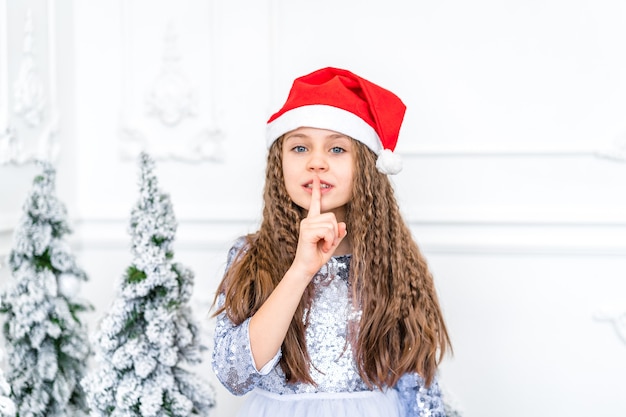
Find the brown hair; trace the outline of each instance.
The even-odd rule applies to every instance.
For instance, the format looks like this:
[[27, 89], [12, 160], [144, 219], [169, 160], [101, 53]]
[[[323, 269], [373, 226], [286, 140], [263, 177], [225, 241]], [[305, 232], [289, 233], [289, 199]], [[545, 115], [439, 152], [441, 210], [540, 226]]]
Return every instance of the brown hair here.
[[[355, 152], [355, 173], [352, 198], [347, 207], [346, 224], [352, 247], [350, 274], [355, 304], [363, 310], [358, 329], [351, 329], [355, 358], [361, 378], [371, 387], [394, 386], [402, 375], [408, 372], [417, 372], [430, 384], [450, 342], [431, 274], [428, 269], [427, 264], [402, 217], [395, 198], [393, 187], [387, 176], [377, 171], [375, 165], [376, 155], [360, 142], [353, 140]], [[260, 229], [256, 233], [248, 235], [246, 248], [235, 258], [220, 284], [217, 294], [225, 293], [225, 303], [215, 314], [225, 312], [235, 324], [239, 324], [255, 313], [269, 296], [289, 268], [295, 256], [300, 222], [304, 215], [303, 210], [292, 202], [285, 188], [282, 169], [282, 138], [278, 138], [270, 148], [266, 172], [263, 219]], [[281, 367], [289, 382], [305, 382], [314, 384], [309, 372], [309, 358], [305, 338], [306, 318], [304, 314], [312, 299], [312, 285], [308, 286], [295, 313], [282, 345]]]

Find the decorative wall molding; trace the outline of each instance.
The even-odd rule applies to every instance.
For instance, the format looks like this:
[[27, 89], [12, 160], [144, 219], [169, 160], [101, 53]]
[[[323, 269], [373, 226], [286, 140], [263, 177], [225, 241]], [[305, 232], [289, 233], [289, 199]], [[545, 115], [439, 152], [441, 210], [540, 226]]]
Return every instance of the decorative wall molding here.
[[598, 152], [598, 156], [607, 159], [617, 162], [626, 162], [626, 133], [614, 139], [610, 145], [603, 149]]
[[29, 127], [36, 128], [42, 124], [47, 98], [43, 80], [35, 58], [34, 44], [35, 40], [32, 13], [32, 9], [28, 9], [26, 15], [24, 27], [23, 44], [23, 50], [19, 65], [18, 73], [13, 86], [14, 106], [13, 105], [15, 115], [25, 122]]
[[197, 105], [195, 95], [190, 82], [180, 66], [181, 56], [178, 44], [178, 31], [173, 22], [169, 22], [163, 41], [163, 54], [160, 72], [148, 91], [146, 99], [147, 114], [156, 118], [166, 127], [175, 127], [181, 123], [187, 118], [197, 117]]
[[[221, 219], [207, 219], [203, 221], [179, 219], [176, 237], [174, 245], [175, 249], [198, 250], [227, 250], [232, 241], [245, 229], [248, 223], [244, 221], [225, 221]], [[73, 229], [72, 239], [78, 246], [93, 249], [113, 249], [127, 247], [130, 239], [128, 232], [128, 219], [84, 219], [77, 221]]]
[[550, 158], [577, 157], [603, 157], [608, 151], [586, 147], [512, 147], [506, 148], [491, 146], [484, 144], [476, 144], [466, 148], [457, 146], [443, 147], [416, 147], [405, 151], [401, 151], [399, 155], [405, 155], [409, 157], [422, 158], [452, 158], [459, 157], [463, 158], [482, 157], [504, 158], [511, 157], [526, 157], [535, 158], [539, 157]]
[[619, 339], [626, 345], [626, 310], [621, 312], [610, 312], [605, 310], [601, 310], [594, 314], [594, 318], [596, 321], [606, 323], [610, 325], [616, 334]]
[[[56, 4], [55, 0], [45, 2], [46, 7], [44, 11], [39, 10], [36, 18], [32, 8], [24, 8], [21, 3], [0, 1], [0, 20], [4, 20], [0, 28], [0, 114], [0, 165], [16, 164], [20, 165], [43, 159], [55, 161], [59, 151], [58, 127], [59, 123], [56, 81]], [[9, 34], [8, 16], [23, 20], [23, 30], [21, 34]], [[22, 38], [20, 55], [11, 55], [8, 45], [8, 40], [11, 35], [17, 38]], [[8, 73], [9, 62], [17, 62], [16, 66], [18, 70], [14, 76]], [[46, 47], [37, 48], [42, 45]]]
[[[135, 159], [141, 151], [147, 151], [154, 159], [169, 159], [190, 162], [221, 162], [223, 158], [222, 142], [225, 136], [217, 124], [215, 114], [214, 62], [213, 1], [205, 2], [186, 0], [184, 7], [163, 1], [121, 0], [123, 52], [122, 67], [122, 97], [119, 136], [120, 155], [125, 159]], [[194, 27], [199, 15], [203, 20]], [[147, 7], [152, 11], [148, 16], [144, 11]], [[147, 18], [151, 24], [142, 25]], [[136, 31], [142, 29], [141, 37]]]
[[[622, 257], [626, 256], [626, 223], [611, 226], [569, 225], [524, 224], [446, 223], [440, 222], [435, 224], [408, 218], [408, 224], [425, 252], [431, 254], [454, 255], [460, 254], [485, 255], [542, 255], [551, 256], [572, 255], [579, 256]], [[178, 216], [178, 231], [175, 245], [181, 249], [200, 250], [227, 249], [234, 238], [242, 234], [254, 231], [258, 227], [256, 218], [234, 218], [226, 219], [220, 216], [202, 218], [184, 217]], [[114, 218], [84, 218], [76, 221], [75, 231], [73, 239], [79, 244], [87, 248], [114, 249], [128, 245], [127, 218]]]
[[[436, 133], [427, 133], [428, 137], [424, 143], [424, 137], [413, 122], [413, 115], [405, 119], [397, 152], [408, 157], [423, 158], [431, 157], [460, 158], [482, 157], [491, 158], [542, 158], [587, 157], [626, 162], [626, 140], [618, 140], [613, 143], [606, 139], [583, 135], [571, 138], [571, 132], [562, 132], [555, 126], [552, 131], [539, 131], [544, 140], [539, 140], [527, 132], [526, 137], [514, 135], [514, 131], [502, 130], [502, 133], [486, 129], [483, 133], [474, 131], [465, 136], [465, 129], [458, 129], [453, 136], [441, 137]], [[298, 52], [294, 52], [295, 45], [291, 43], [292, 38], [285, 22], [289, 22], [294, 7], [290, 2], [282, 0], [269, 0], [268, 5], [268, 15], [269, 61], [273, 69], [269, 81], [269, 108], [276, 109], [280, 107], [289, 90], [292, 76], [303, 75], [304, 71], [293, 74], [294, 68], [302, 67], [313, 70], [309, 65], [324, 61], [312, 53], [310, 58], [301, 53], [302, 48], [298, 48]], [[400, 50], [404, 48], [419, 56], [420, 50], [414, 48], [425, 47], [418, 42], [408, 44], [399, 39], [394, 48]], [[401, 16], [396, 24], [408, 24], [402, 12], [408, 10], [408, 3], [395, 7], [395, 13]], [[403, 141], [401, 137], [418, 138], [421, 140], [408, 143]], [[486, 118], [486, 124], [498, 122], [497, 115], [492, 115], [493, 119]], [[519, 123], [529, 124], [526, 115], [521, 114]], [[368, 66], [356, 58], [350, 64]], [[451, 46], [445, 53], [462, 53]], [[345, 33], [344, 42], [350, 42], [352, 33]], [[411, 109], [425, 104], [413, 101]], [[341, 58], [329, 52], [328, 56], [337, 59], [341, 62]], [[421, 118], [428, 117], [418, 110], [417, 116]], [[440, 145], [440, 138], [451, 143]], [[342, 37], [341, 28], [337, 28], [337, 36]], [[436, 49], [436, 41], [427, 46]], [[421, 82], [412, 80], [418, 87]], [[296, 39], [306, 39], [306, 34]], [[319, 44], [325, 44], [323, 36]], [[402, 58], [398, 58], [398, 63], [402, 63]], [[509, 135], [515, 139], [510, 141]], [[402, 69], [396, 75], [401, 75]], [[540, 123], [547, 123], [544, 119]]]
[[561, 146], [530, 146], [499, 147], [488, 144], [475, 143], [468, 147], [450, 146], [446, 147], [440, 146], [417, 146], [404, 151], [400, 150], [399, 154], [412, 158], [470, 158], [475, 157], [506, 158], [516, 157], [533, 158], [563, 158], [588, 157], [612, 160], [618, 162], [626, 162], [626, 134], [600, 147], [592, 147], [583, 145]]

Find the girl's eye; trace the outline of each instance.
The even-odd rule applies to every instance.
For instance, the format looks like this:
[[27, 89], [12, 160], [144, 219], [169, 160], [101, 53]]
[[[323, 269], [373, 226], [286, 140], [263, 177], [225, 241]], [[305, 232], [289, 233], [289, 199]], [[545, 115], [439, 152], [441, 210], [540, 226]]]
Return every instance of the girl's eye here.
[[294, 152], [301, 153], [306, 151], [308, 149], [305, 146], [299, 145], [297, 146], [296, 146], [292, 149]]
[[337, 146], [332, 148], [331, 149], [331, 153], [342, 153], [346, 151], [342, 148]]

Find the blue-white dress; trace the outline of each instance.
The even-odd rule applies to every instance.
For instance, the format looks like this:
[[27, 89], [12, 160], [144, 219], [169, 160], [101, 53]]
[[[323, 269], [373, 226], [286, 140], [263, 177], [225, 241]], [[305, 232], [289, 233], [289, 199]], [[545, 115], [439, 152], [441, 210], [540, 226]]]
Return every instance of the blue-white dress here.
[[[436, 378], [429, 387], [425, 386], [423, 378], [414, 373], [405, 374], [394, 387], [382, 391], [368, 388], [358, 373], [347, 332], [348, 322], [360, 319], [360, 311], [355, 311], [350, 300], [350, 291], [348, 279], [350, 255], [335, 256], [317, 273], [313, 280], [316, 290], [309, 313], [309, 323], [306, 329], [306, 340], [311, 362], [310, 373], [317, 385], [302, 383], [288, 384], [279, 365], [281, 351], [261, 370], [256, 370], [251, 352], [248, 328], [249, 319], [237, 326], [223, 313], [218, 316], [214, 341], [212, 364], [217, 377], [230, 392], [236, 395], [249, 394], [239, 412], [239, 417], [309, 417], [331, 416], [336, 417], [446, 417], [438, 383]], [[240, 237], [229, 253], [227, 267], [245, 243], [245, 239]], [[223, 305], [224, 298], [221, 294], [217, 304]]]

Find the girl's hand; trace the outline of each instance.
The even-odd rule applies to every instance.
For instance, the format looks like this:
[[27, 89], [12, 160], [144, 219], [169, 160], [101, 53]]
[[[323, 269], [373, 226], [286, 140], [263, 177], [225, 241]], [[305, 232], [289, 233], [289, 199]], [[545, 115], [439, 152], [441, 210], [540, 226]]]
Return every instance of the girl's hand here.
[[334, 212], [321, 213], [321, 192], [320, 179], [316, 176], [313, 181], [312, 190], [312, 195], [307, 217], [301, 220], [298, 244], [295, 257], [292, 268], [296, 268], [304, 274], [310, 279], [314, 276], [323, 265], [327, 263], [343, 239], [347, 234], [345, 222], [337, 222]]

